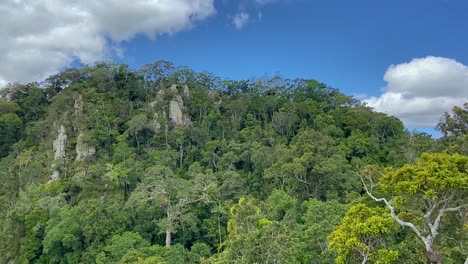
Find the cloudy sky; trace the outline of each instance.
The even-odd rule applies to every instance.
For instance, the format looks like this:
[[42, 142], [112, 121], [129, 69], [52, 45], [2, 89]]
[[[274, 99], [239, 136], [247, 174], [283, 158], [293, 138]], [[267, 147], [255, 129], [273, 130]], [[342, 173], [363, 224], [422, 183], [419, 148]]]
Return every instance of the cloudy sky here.
[[354, 95], [376, 109], [400, 117], [408, 128], [433, 128], [444, 111], [448, 111], [455, 105], [461, 105], [468, 100], [468, 15], [468, 2], [461, 0], [395, 0], [389, 1], [359, 0], [111, 0], [0, 0], [0, 86], [10, 82], [40, 81], [50, 74], [74, 65], [112, 59], [135, 68], [162, 59], [199, 70], [206, 70], [225, 78], [238, 79], [272, 76], [278, 73], [289, 78], [313, 78], [341, 89], [344, 93]]

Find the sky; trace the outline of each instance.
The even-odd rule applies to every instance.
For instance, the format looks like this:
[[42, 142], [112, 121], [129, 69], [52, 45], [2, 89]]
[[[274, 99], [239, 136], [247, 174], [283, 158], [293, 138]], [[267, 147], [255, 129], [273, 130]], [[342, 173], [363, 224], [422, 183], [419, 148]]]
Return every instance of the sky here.
[[0, 0], [0, 87], [12, 82], [41, 81], [49, 75], [80, 62], [90, 64], [99, 61], [110, 60], [126, 64], [133, 68], [160, 60], [168, 60], [179, 66], [187, 66], [198, 71], [207, 71], [223, 78], [236, 79], [262, 78], [279, 74], [286, 78], [311, 78], [340, 89], [343, 93], [354, 96], [375, 109], [399, 117], [407, 128], [431, 132], [444, 112], [468, 101], [468, 15], [468, 1], [460, 0], [131, 0]]

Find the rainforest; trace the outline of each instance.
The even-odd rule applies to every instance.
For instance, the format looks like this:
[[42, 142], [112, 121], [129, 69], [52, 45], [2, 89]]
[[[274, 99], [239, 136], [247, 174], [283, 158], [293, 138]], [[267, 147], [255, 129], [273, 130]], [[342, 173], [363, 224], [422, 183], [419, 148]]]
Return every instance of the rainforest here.
[[468, 252], [468, 104], [456, 106], [437, 121], [441, 137], [435, 138], [425, 133], [407, 130], [399, 119], [373, 110], [364, 103], [316, 80], [275, 77], [246, 80], [223, 79], [206, 72], [198, 72], [163, 60], [135, 69], [111, 62], [66, 69], [39, 83], [13, 83], [0, 90], [0, 263], [16, 264], [29, 263], [165, 263], [169, 264], [202, 263], [466, 263]]

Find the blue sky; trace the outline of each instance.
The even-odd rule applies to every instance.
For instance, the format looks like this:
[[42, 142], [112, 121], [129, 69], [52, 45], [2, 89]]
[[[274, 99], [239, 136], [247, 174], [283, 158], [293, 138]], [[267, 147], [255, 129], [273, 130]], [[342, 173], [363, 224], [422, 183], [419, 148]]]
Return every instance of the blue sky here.
[[[236, 29], [229, 18], [239, 11], [238, 1], [231, 1], [226, 6], [220, 1], [215, 3], [218, 13], [212, 17], [197, 23], [192, 30], [185, 30], [172, 35], [161, 35], [154, 41], [142, 35], [123, 45], [125, 56], [118, 60], [134, 67], [160, 59], [164, 59], [199, 70], [206, 70], [220, 76], [236, 79], [273, 75], [279, 73], [286, 77], [298, 77], [313, 78], [338, 88], [349, 94], [365, 94], [378, 96], [385, 85], [383, 75], [390, 65], [409, 61], [414, 58], [429, 56], [438, 56], [452, 58], [464, 64], [468, 64], [468, 15], [468, 1], [437, 1], [433, 0], [417, 1], [386, 1], [364, 0], [351, 1], [323, 0], [279, 1], [263, 6], [253, 3], [242, 9], [252, 17], [242, 29]], [[260, 11], [262, 15], [261, 20], [257, 17]]]
[[429, 128], [435, 125], [442, 113], [468, 100], [468, 28], [468, 1], [442, 0], [202, 0], [103, 0], [99, 2], [84, 0], [73, 4], [61, 0], [21, 1], [5, 0], [0, 6], [0, 23], [7, 25], [7, 30], [0, 31], [0, 38], [7, 40], [0, 47], [0, 84], [15, 81], [28, 81], [40, 79], [79, 60], [88, 63], [103, 60], [112, 60], [127, 64], [134, 68], [160, 60], [168, 60], [177, 65], [189, 67], [199, 71], [207, 71], [224, 78], [241, 79], [278, 75], [288, 78], [313, 78], [365, 101], [375, 109], [401, 118], [407, 127]]

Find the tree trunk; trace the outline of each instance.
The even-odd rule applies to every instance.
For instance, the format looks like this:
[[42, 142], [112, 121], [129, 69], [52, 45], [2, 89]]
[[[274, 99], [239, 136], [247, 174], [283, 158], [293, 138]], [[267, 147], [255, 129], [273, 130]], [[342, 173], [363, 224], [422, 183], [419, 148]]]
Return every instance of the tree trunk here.
[[180, 147], [180, 151], [179, 149], [180, 153], [180, 156], [179, 165], [181, 169], [183, 166], [183, 146], [181, 143]]
[[166, 230], [166, 234], [165, 245], [166, 247], [170, 247], [171, 245], [172, 236], [170, 228], [168, 227]]
[[165, 133], [164, 131], [165, 137], [165, 143], [167, 148], [169, 148], [168, 139], [168, 125], [166, 122], [165, 127]]
[[139, 146], [140, 146], [137, 132], [134, 132], [134, 137], [136, 141], [137, 145], [137, 149], [139, 150]]
[[439, 253], [431, 249], [431, 250], [426, 251], [426, 253], [425, 254], [428, 259], [428, 263], [431, 264], [441, 264], [443, 259], [443, 256]]
[[165, 245], [166, 247], [170, 247], [171, 245], [172, 239], [173, 225], [172, 216], [170, 212], [170, 208], [168, 207], [166, 210], [167, 221], [166, 232]]

